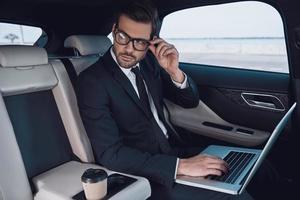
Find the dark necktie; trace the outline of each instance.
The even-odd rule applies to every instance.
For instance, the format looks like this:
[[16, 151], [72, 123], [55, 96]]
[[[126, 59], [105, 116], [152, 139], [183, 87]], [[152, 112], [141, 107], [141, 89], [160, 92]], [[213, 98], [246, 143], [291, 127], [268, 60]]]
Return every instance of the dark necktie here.
[[147, 109], [148, 114], [152, 115], [152, 114], [148, 97], [145, 86], [142, 75], [141, 74], [139, 67], [135, 67], [130, 70], [135, 74], [136, 78], [136, 86], [137, 86], [140, 99], [141, 104], [142, 102], [143, 107]]

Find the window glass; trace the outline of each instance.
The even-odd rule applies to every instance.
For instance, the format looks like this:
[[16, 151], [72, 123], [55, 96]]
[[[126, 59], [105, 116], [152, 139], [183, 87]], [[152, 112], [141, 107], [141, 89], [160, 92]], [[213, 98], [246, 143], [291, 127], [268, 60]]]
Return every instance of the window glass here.
[[40, 38], [42, 34], [42, 30], [41, 28], [23, 25], [12, 24], [8, 23], [0, 23], [0, 45], [32, 45]]
[[193, 63], [197, 64], [250, 69], [267, 71], [288, 73], [288, 64], [286, 47], [282, 19], [276, 9], [269, 5], [264, 3], [252, 1], [242, 2], [200, 7], [187, 9], [175, 12], [169, 15], [164, 18], [161, 31], [160, 36], [176, 46], [180, 54], [180, 62]]

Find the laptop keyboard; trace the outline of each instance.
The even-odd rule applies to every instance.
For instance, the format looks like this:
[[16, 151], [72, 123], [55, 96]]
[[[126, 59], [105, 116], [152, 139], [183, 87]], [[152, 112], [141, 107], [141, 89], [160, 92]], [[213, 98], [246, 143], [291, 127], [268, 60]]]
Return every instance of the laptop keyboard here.
[[229, 171], [225, 174], [221, 176], [209, 176], [210, 179], [233, 184], [237, 179], [243, 171], [243, 170], [254, 157], [256, 155], [252, 153], [238, 152], [234, 151], [230, 151], [227, 155], [223, 160], [227, 162], [229, 166]]

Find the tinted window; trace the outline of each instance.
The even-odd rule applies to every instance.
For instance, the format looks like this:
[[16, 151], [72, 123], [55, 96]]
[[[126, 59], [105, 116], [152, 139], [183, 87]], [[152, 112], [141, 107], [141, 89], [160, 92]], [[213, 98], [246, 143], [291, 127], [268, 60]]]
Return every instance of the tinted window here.
[[200, 7], [196, 8], [187, 9], [175, 12], [165, 17], [162, 26], [160, 36], [176, 46], [180, 54], [180, 61], [183, 62], [218, 66], [239, 68], [288, 73], [288, 64], [282, 19], [276, 9], [267, 4], [259, 2], [242, 2]]
[[42, 34], [42, 30], [41, 28], [23, 25], [12, 24], [6, 23], [0, 23], [0, 45], [32, 45], [40, 38]]

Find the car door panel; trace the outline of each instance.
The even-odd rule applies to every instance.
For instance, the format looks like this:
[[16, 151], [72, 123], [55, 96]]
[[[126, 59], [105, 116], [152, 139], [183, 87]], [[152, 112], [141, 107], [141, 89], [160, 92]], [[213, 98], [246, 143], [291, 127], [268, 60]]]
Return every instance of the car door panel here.
[[256, 146], [261, 144], [269, 137], [270, 133], [268, 132], [241, 126], [230, 123], [226, 121], [221, 118], [206, 105], [200, 99], [199, 104], [196, 108], [189, 109], [185, 109], [171, 102], [166, 100], [167, 105], [169, 110], [172, 110], [171, 115], [171, 122], [175, 125], [190, 131], [198, 135], [205, 136], [221, 140], [240, 145], [247, 146]]
[[198, 135], [201, 135], [245, 146], [254, 146], [262, 144], [269, 136], [276, 125], [286, 112], [289, 104], [289, 98], [288, 94], [289, 86], [289, 74], [258, 71], [243, 69], [230, 68], [184, 63], [180, 63], [180, 68], [187, 74], [197, 83], [200, 97], [199, 106], [193, 109], [184, 109], [169, 102], [167, 104], [171, 114], [171, 120], [174, 125], [188, 130]]

